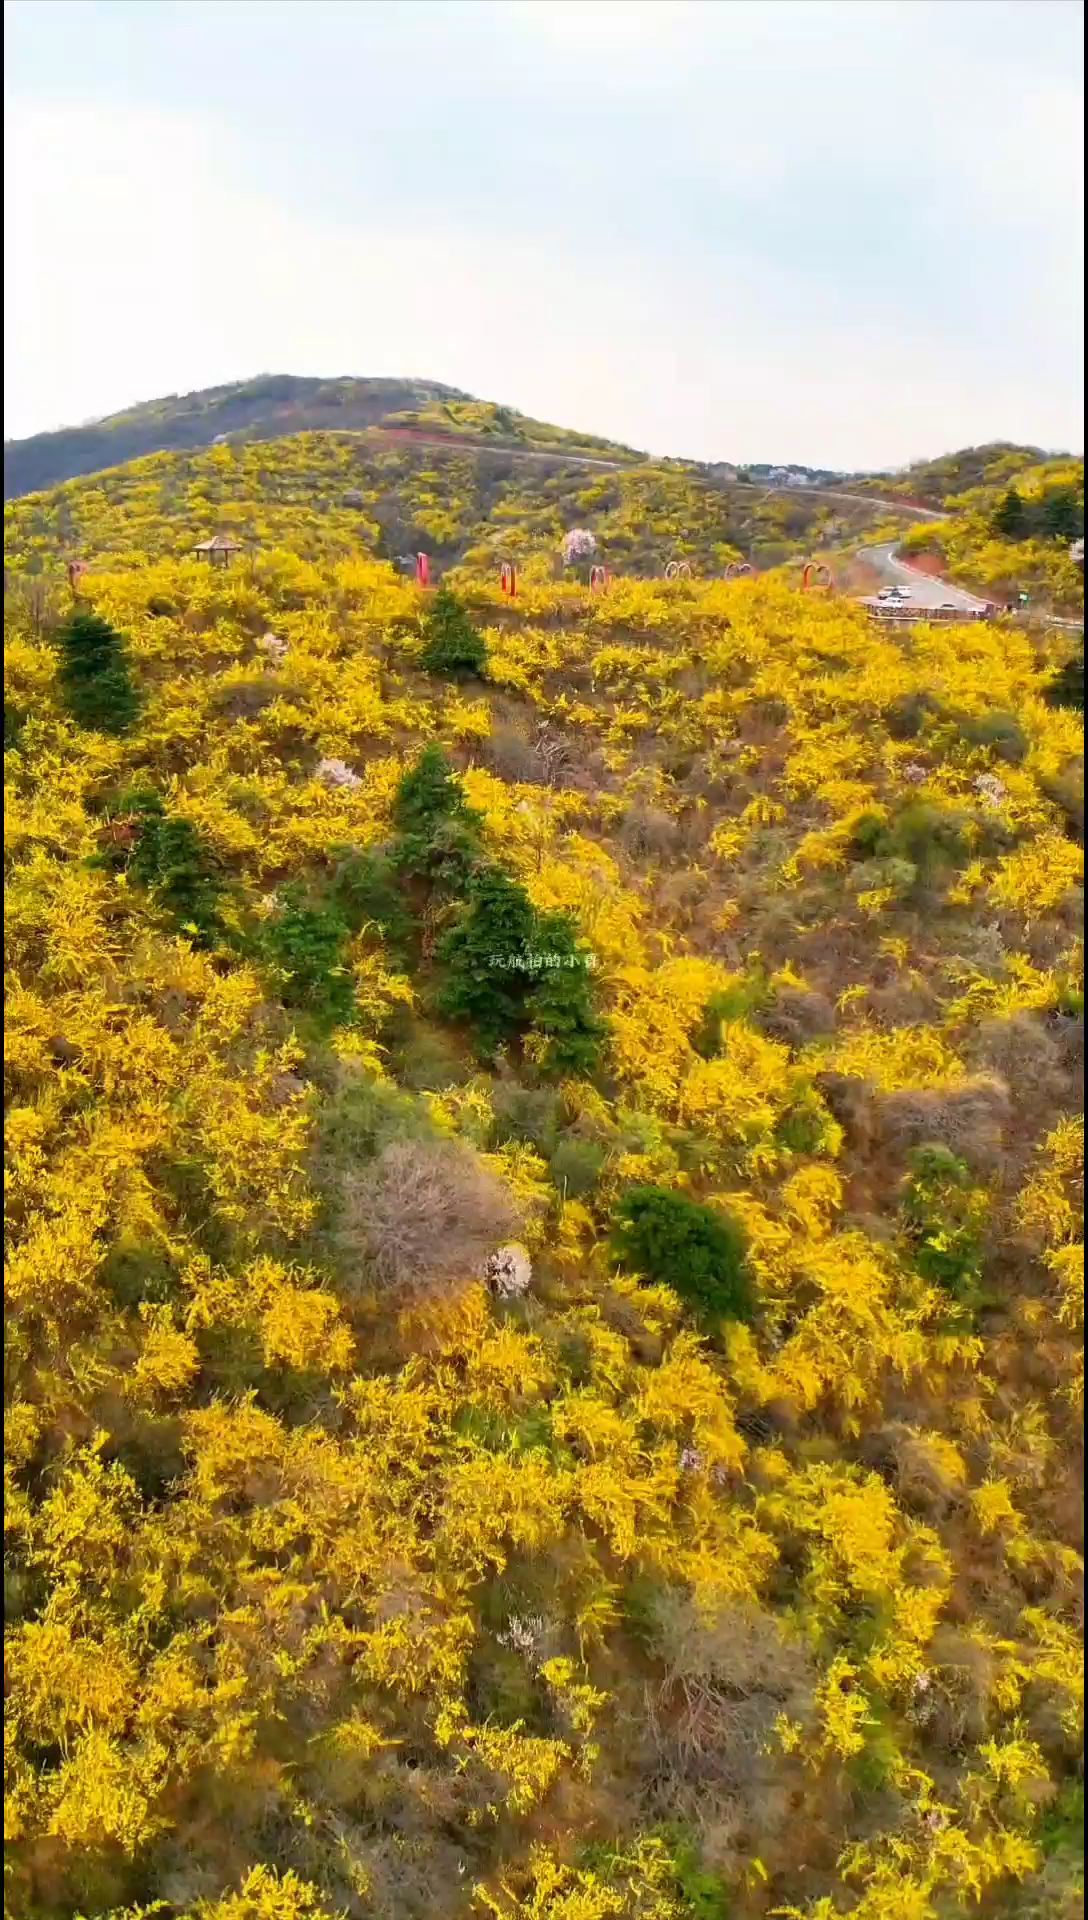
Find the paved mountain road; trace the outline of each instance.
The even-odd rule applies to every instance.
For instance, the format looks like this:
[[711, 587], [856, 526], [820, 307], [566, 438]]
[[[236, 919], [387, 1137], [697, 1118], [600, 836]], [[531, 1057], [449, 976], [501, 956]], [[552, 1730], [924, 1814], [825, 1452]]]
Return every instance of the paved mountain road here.
[[897, 585], [909, 590], [910, 598], [908, 604], [922, 609], [952, 605], [966, 613], [975, 614], [984, 610], [987, 603], [970, 593], [940, 578], [934, 578], [911, 567], [896, 556], [895, 543], [859, 549], [859, 557], [869, 563], [879, 574], [883, 585]]

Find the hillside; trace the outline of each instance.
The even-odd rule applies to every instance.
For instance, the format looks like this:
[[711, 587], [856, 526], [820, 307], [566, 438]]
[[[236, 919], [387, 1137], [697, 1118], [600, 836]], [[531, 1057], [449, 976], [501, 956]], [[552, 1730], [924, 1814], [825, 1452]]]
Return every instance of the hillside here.
[[[732, 581], [554, 578], [562, 530], [591, 525], [618, 577], [685, 553], [710, 572], [784, 507], [659, 464], [588, 474], [325, 432], [149, 457], [8, 506], [5, 613], [8, 1913], [16, 1920], [907, 1920], [1070, 1920], [1082, 1907], [1082, 724], [1060, 640], [986, 625], [878, 631], [851, 605], [768, 578]], [[253, 542], [224, 572], [186, 556], [194, 539], [224, 524]], [[432, 551], [451, 591], [424, 593], [380, 555]], [[504, 553], [523, 562], [512, 603], [496, 578]], [[90, 567], [73, 602], [62, 563], [75, 550]]]
[[604, 471], [504, 450], [390, 441], [383, 433], [301, 433], [277, 440], [224, 445], [193, 453], [160, 454], [9, 503], [4, 510], [8, 569], [39, 569], [63, 550], [127, 564], [145, 556], [180, 555], [221, 529], [266, 547], [283, 544], [314, 559], [369, 551], [393, 560], [427, 550], [437, 568], [462, 560], [482, 564], [556, 553], [567, 527], [586, 526], [598, 536], [603, 560], [616, 572], [659, 575], [674, 557], [709, 575], [740, 559], [765, 569], [855, 536], [880, 517], [880, 510], [807, 496], [763, 495], [749, 488], [720, 485], [682, 462], [631, 463]]
[[904, 469], [851, 475], [851, 485], [891, 498], [897, 496], [936, 508], [945, 506], [951, 497], [975, 488], [1006, 486], [1012, 477], [1028, 468], [1036, 467], [1050, 459], [1067, 464], [1073, 457], [1067, 454], [1049, 455], [1042, 449], [1006, 442], [992, 442], [982, 446], [961, 449], [934, 459], [916, 462]]
[[1022, 591], [1043, 605], [1064, 613], [1083, 613], [1083, 566], [1076, 563], [1071, 548], [1084, 532], [1084, 461], [1067, 456], [1014, 464], [1012, 455], [989, 463], [983, 483], [946, 495], [942, 502], [948, 517], [909, 529], [900, 546], [905, 557], [927, 555], [942, 573], [997, 600], [1009, 601]]
[[247, 381], [148, 402], [95, 422], [4, 444], [5, 499], [21, 496], [155, 452], [208, 447], [224, 439], [267, 440], [306, 430], [364, 430], [385, 424], [502, 441], [516, 446], [596, 453], [623, 460], [637, 457], [634, 451], [594, 437], [570, 433], [434, 382], [351, 378], [323, 380], [285, 375], [266, 375]]

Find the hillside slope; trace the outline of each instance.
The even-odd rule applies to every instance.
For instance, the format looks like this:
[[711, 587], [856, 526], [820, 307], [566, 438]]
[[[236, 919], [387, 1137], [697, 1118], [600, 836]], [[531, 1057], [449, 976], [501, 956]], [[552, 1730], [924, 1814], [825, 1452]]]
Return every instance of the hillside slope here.
[[557, 428], [435, 382], [347, 377], [331, 380], [267, 374], [248, 381], [152, 401], [85, 425], [4, 444], [5, 498], [14, 498], [154, 452], [208, 447], [224, 438], [266, 440], [305, 430], [360, 430], [386, 423], [496, 440], [527, 447], [605, 453], [620, 459], [637, 457], [632, 449]]
[[850, 477], [852, 485], [892, 498], [897, 495], [937, 508], [945, 506], [951, 497], [977, 487], [1007, 485], [1012, 477], [1025, 469], [1036, 467], [1050, 459], [1067, 463], [1074, 457], [1066, 453], [1049, 454], [1043, 449], [1010, 442], [999, 441], [957, 450], [933, 459], [915, 462], [904, 469], [862, 473]]
[[494, 447], [478, 454], [469, 446], [390, 441], [384, 428], [374, 433], [301, 433], [278, 440], [225, 445], [199, 452], [154, 455], [5, 505], [6, 559], [9, 571], [56, 566], [61, 551], [109, 563], [137, 564], [143, 556], [183, 555], [219, 530], [259, 547], [283, 545], [314, 559], [369, 551], [395, 561], [426, 550], [437, 569], [459, 562], [497, 567], [502, 558], [555, 560], [567, 529], [586, 526], [599, 540], [602, 559], [613, 571], [658, 576], [671, 559], [685, 560], [702, 574], [716, 574], [738, 559], [764, 569], [856, 537], [885, 513], [878, 508], [811, 495], [783, 496], [723, 485], [682, 463], [627, 463], [603, 472], [551, 454], [546, 462]]
[[[769, 581], [616, 580], [604, 594], [550, 575], [554, 533], [572, 504], [635, 564], [673, 538], [719, 545], [729, 498], [672, 469], [504, 477], [487, 501], [479, 461], [322, 434], [148, 460], [10, 507], [5, 633], [8, 1913], [22, 1920], [772, 1920], [948, 1920], [971, 1913], [1069, 1920], [1080, 1910], [1081, 1705], [1082, 737], [1052, 643], [986, 626], [878, 632], [853, 607]], [[383, 527], [443, 545], [456, 598], [422, 592], [369, 550]], [[224, 573], [184, 556], [188, 541], [223, 518], [254, 533], [256, 549]], [[525, 543], [518, 599], [503, 599], [493, 566], [499, 535]], [[73, 539], [92, 566], [74, 606], [60, 564]]]
[[987, 464], [983, 482], [943, 497], [946, 517], [909, 530], [900, 548], [906, 558], [928, 557], [938, 570], [999, 601], [1012, 601], [1025, 592], [1035, 603], [1059, 613], [1083, 613], [1083, 566], [1075, 561], [1072, 544], [1084, 533], [1084, 460], [1064, 456], [1030, 462], [1008, 456]]

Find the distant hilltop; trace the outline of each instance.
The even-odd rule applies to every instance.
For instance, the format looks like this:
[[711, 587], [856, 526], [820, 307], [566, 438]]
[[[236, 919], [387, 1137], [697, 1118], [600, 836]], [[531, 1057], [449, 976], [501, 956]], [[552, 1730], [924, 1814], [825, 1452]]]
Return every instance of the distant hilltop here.
[[555, 452], [577, 452], [631, 462], [640, 457], [637, 450], [590, 434], [573, 432], [531, 419], [511, 408], [479, 400], [456, 388], [429, 380], [343, 377], [329, 380], [278, 374], [151, 400], [93, 422], [4, 443], [4, 498], [19, 497], [153, 453], [199, 449], [234, 440], [269, 440], [304, 431], [363, 431], [385, 426], [424, 429], [435, 434]]
[[[531, 418], [513, 408], [477, 398], [453, 386], [426, 379], [346, 376], [329, 379], [266, 373], [255, 378], [147, 401], [88, 423], [4, 443], [5, 499], [22, 497], [156, 453], [197, 451], [228, 443], [277, 440], [300, 432], [395, 432], [402, 438], [479, 444], [480, 449], [559, 454], [618, 466], [644, 463], [647, 455], [626, 444]], [[746, 483], [774, 489], [830, 489], [848, 482], [860, 491], [937, 506], [970, 487], [998, 482], [1047, 458], [1040, 449], [999, 441], [898, 469], [856, 474], [793, 463], [675, 460], [662, 463], [705, 475], [716, 484]]]

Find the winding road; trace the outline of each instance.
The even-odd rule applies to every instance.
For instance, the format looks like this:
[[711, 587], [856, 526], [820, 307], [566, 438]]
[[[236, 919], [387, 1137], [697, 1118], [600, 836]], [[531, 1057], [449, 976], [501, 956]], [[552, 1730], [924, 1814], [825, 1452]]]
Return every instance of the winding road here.
[[[909, 605], [920, 608], [954, 606], [965, 613], [977, 614], [985, 610], [987, 603], [976, 596], [940, 578], [934, 578], [910, 566], [896, 556], [896, 542], [859, 549], [859, 556], [879, 573], [882, 584], [900, 586], [909, 590]], [[867, 602], [876, 596], [866, 596]]]

